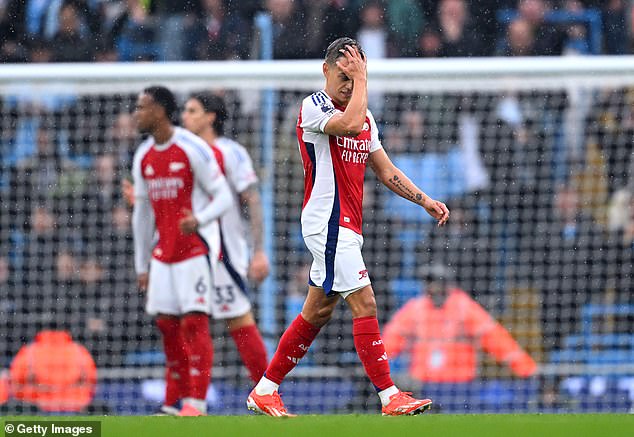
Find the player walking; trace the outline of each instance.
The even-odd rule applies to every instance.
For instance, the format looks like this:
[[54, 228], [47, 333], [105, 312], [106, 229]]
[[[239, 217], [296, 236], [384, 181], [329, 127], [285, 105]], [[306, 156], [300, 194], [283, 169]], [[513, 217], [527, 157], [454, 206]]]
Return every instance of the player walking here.
[[[209, 243], [200, 235], [231, 205], [231, 193], [227, 183], [207, 144], [197, 136], [172, 124], [171, 119], [177, 108], [174, 96], [167, 88], [154, 86], [144, 89], [137, 98], [135, 116], [139, 130], [150, 135], [137, 149], [133, 162], [134, 196], [133, 226], [135, 253], [135, 266], [139, 287], [148, 292], [146, 309], [149, 314], [156, 316], [156, 323], [161, 332], [166, 360], [166, 394], [163, 412], [173, 415], [177, 411], [174, 406], [179, 399], [183, 386], [185, 395], [180, 415], [200, 415], [206, 413], [206, 394], [210, 379], [212, 352], [208, 319], [210, 303], [213, 298], [209, 254]], [[152, 248], [154, 231], [158, 230], [158, 243]]]
[[442, 226], [448, 220], [449, 211], [443, 203], [432, 199], [415, 186], [389, 159], [380, 142], [375, 121], [367, 106], [366, 59], [358, 43], [351, 38], [339, 38], [329, 45], [323, 66], [326, 88], [304, 99], [297, 124], [297, 134], [305, 173], [305, 194], [301, 219], [304, 241], [313, 256], [308, 293], [302, 311], [285, 331], [264, 376], [248, 396], [247, 407], [251, 410], [272, 416], [289, 416], [278, 393], [278, 388], [284, 378], [305, 354], [322, 327], [329, 321], [340, 296], [344, 298], [352, 311], [354, 344], [367, 375], [378, 391], [384, 415], [410, 415], [420, 413], [431, 406], [431, 399], [418, 400], [399, 390], [392, 381], [386, 352], [380, 335], [375, 297], [361, 253], [363, 239], [361, 235], [363, 186], [366, 163], [370, 165], [380, 181], [397, 194], [421, 206]]
[[[254, 382], [258, 382], [267, 367], [266, 348], [256, 324], [247, 295], [247, 278], [260, 283], [269, 273], [269, 261], [263, 249], [262, 207], [257, 187], [258, 180], [251, 159], [243, 146], [223, 136], [226, 111], [223, 99], [210, 93], [203, 92], [192, 95], [187, 101], [182, 116], [182, 121], [185, 128], [198, 135], [207, 142], [214, 152], [217, 161], [230, 186], [233, 200], [231, 207], [220, 219], [220, 240], [221, 254], [219, 263], [214, 263], [213, 280], [215, 293], [211, 301], [211, 311], [214, 319], [224, 319], [244, 364]], [[247, 238], [250, 233], [252, 241], [253, 257], [249, 257], [249, 247]], [[244, 214], [249, 218], [249, 225], [245, 226]]]

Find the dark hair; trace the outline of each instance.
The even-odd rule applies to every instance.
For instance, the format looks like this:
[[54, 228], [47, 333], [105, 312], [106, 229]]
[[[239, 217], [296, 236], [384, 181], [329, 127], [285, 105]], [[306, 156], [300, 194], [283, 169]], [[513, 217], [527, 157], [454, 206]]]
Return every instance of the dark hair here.
[[214, 130], [217, 135], [222, 136], [224, 133], [224, 123], [227, 117], [226, 109], [224, 101], [222, 98], [210, 92], [198, 92], [190, 95], [189, 99], [195, 99], [200, 102], [203, 108], [206, 113], [215, 113], [216, 117], [212, 125]]
[[332, 41], [326, 50], [325, 62], [330, 65], [334, 65], [338, 58], [345, 56], [340, 50], [345, 48], [346, 45], [352, 46], [357, 48], [363, 58], [365, 58], [364, 52], [360, 44], [355, 40], [351, 38], [347, 37], [342, 37]]
[[175, 122], [175, 115], [178, 109], [175, 96], [168, 88], [161, 86], [151, 86], [144, 89], [143, 93], [151, 96], [155, 102], [164, 108], [167, 117], [170, 121]]
[[419, 268], [419, 274], [421, 278], [425, 281], [434, 281], [449, 282], [453, 282], [455, 278], [454, 273], [451, 268], [449, 268], [442, 264], [437, 262], [434, 262], [428, 265], [424, 265]]

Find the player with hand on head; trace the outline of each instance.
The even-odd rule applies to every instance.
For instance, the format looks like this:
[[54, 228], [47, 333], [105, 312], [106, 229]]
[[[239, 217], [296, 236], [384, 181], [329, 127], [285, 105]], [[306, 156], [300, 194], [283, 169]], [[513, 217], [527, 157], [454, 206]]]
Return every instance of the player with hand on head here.
[[[269, 261], [263, 249], [263, 236], [262, 207], [257, 186], [258, 180], [250, 157], [243, 146], [224, 136], [224, 122], [227, 116], [223, 98], [207, 92], [192, 94], [187, 101], [181, 117], [184, 127], [201, 137], [211, 147], [232, 191], [232, 204], [228, 211], [219, 219], [220, 229], [220, 263], [214, 263], [213, 278], [215, 293], [211, 303], [211, 311], [214, 319], [224, 319], [244, 364], [254, 382], [259, 381], [267, 366], [267, 352], [253, 315], [247, 293], [248, 279], [259, 284], [269, 273]], [[252, 240], [253, 256], [249, 256], [249, 234]], [[248, 217], [248, 226], [245, 222], [244, 216]]]
[[[209, 385], [212, 362], [212, 351], [208, 316], [213, 293], [210, 266], [210, 243], [202, 235], [217, 231], [216, 221], [231, 205], [231, 191], [212, 152], [203, 140], [184, 129], [173, 125], [172, 118], [177, 109], [176, 101], [171, 91], [164, 87], [154, 86], [145, 89], [138, 95], [134, 115], [140, 132], [150, 135], [138, 148], [133, 159], [134, 207], [132, 219], [135, 251], [135, 266], [139, 288], [147, 291], [146, 311], [154, 316], [162, 337], [166, 361], [166, 394], [162, 412], [167, 414], [202, 415], [206, 413], [206, 393]], [[158, 242], [152, 247], [155, 231], [158, 231]], [[180, 399], [183, 403], [180, 413], [175, 406]]]
[[304, 168], [305, 190], [301, 221], [304, 240], [313, 257], [308, 292], [302, 311], [285, 331], [264, 376], [248, 396], [247, 406], [250, 410], [272, 416], [289, 416], [278, 393], [279, 385], [305, 354], [322, 327], [329, 321], [340, 297], [346, 301], [352, 312], [354, 345], [367, 374], [380, 396], [383, 415], [410, 415], [420, 413], [431, 406], [431, 399], [418, 400], [399, 390], [392, 381], [386, 352], [380, 335], [375, 297], [361, 253], [363, 239], [361, 235], [363, 187], [366, 164], [370, 165], [380, 181], [397, 194], [419, 205], [442, 226], [449, 219], [449, 212], [445, 204], [429, 197], [394, 166], [382, 147], [374, 118], [368, 109], [366, 59], [358, 43], [351, 38], [339, 38], [329, 45], [323, 67], [326, 82], [325, 89], [308, 96], [303, 101], [297, 125], [297, 135]]

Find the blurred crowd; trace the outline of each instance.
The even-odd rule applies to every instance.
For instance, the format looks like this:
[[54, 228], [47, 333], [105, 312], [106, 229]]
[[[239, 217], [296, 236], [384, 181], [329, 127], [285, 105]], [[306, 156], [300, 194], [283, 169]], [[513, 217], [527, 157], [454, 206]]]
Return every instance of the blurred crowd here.
[[370, 58], [406, 57], [509, 56], [546, 56], [568, 54], [626, 54], [632, 51], [631, 25], [631, 3], [624, 0], [247, 0], [0, 0], [0, 62], [71, 62], [257, 59], [261, 56], [258, 43], [262, 35], [255, 24], [257, 15], [263, 13], [271, 17], [274, 59], [321, 58], [329, 41], [343, 35], [357, 37]]

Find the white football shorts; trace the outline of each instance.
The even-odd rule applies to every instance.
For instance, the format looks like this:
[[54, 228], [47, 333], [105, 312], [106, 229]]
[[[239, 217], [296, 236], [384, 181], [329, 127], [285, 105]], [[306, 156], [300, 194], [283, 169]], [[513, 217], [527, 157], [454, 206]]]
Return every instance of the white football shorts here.
[[247, 295], [247, 282], [243, 275], [239, 274], [230, 262], [220, 260], [213, 265], [213, 279], [214, 291], [211, 296], [210, 307], [211, 313], [214, 319], [224, 319], [242, 316], [251, 310], [251, 304]]
[[149, 274], [149, 279], [147, 295], [146, 311], [151, 315], [162, 314], [179, 316], [191, 312], [200, 312], [209, 314], [209, 308], [213, 295], [210, 261], [207, 255], [198, 256], [176, 263], [164, 263], [155, 259], [151, 259]]
[[304, 242], [314, 258], [310, 271], [309, 284], [315, 286], [323, 288], [327, 295], [339, 294], [345, 299], [352, 293], [366, 286], [371, 283], [368, 272], [362, 257], [361, 250], [363, 243], [363, 237], [350, 229], [339, 226], [332, 230], [327, 225], [321, 233], [304, 237]]

